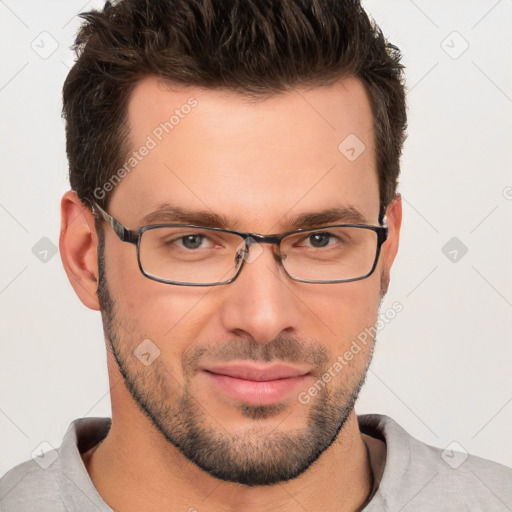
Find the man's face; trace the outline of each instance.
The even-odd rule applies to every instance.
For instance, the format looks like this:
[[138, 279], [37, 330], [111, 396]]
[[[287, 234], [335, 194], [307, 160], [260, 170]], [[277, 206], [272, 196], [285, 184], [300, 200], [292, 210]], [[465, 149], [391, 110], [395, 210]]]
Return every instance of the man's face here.
[[[334, 284], [309, 284], [290, 280], [274, 257], [271, 245], [261, 244], [262, 253], [246, 264], [238, 278], [230, 284], [211, 287], [192, 287], [163, 284], [144, 277], [138, 268], [135, 246], [121, 242], [105, 223], [105, 248], [99, 288], [105, 331], [130, 393], [158, 430], [191, 461], [217, 478], [252, 485], [271, 484], [298, 476], [310, 466], [333, 441], [351, 412], [370, 361], [374, 339], [360, 345], [361, 350], [336, 373], [332, 368], [361, 332], [374, 325], [392, 257], [387, 255], [387, 242], [375, 273], [365, 280]], [[367, 224], [378, 225], [379, 197], [370, 106], [362, 84], [351, 78], [328, 87], [286, 93], [252, 104], [235, 93], [188, 88], [165, 89], [152, 77], [139, 82], [129, 102], [130, 141], [134, 150], [148, 144], [148, 135], [156, 144], [115, 189], [107, 211], [131, 230], [148, 223], [143, 219], [164, 204], [221, 215], [229, 220], [228, 229], [266, 234], [289, 231], [293, 219], [301, 214], [348, 207], [357, 210]], [[221, 366], [256, 371], [288, 365], [296, 377], [292, 380], [262, 384], [214, 374]], [[133, 353], [145, 339], [161, 351], [150, 365], [143, 364]], [[350, 134], [353, 147], [355, 135], [367, 148], [354, 160], [352, 151], [337, 147]], [[182, 109], [171, 131], [157, 130], [177, 109]], [[150, 223], [173, 222], [171, 217], [153, 215]], [[316, 383], [317, 392], [308, 393], [309, 401], [297, 399]], [[192, 97], [198, 102], [193, 108], [180, 108]], [[322, 378], [331, 367], [331, 378]]]

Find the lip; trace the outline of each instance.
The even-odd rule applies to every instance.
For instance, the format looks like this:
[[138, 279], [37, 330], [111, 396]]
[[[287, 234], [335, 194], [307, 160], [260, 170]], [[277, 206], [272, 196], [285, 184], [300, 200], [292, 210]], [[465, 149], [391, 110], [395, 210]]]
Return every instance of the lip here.
[[296, 377], [309, 373], [308, 369], [294, 367], [282, 364], [263, 365], [252, 363], [244, 363], [242, 364], [219, 365], [203, 368], [208, 372], [227, 376], [235, 378], [261, 382], [287, 378]]
[[267, 405], [285, 400], [301, 385], [310, 377], [308, 369], [293, 367], [282, 364], [263, 365], [251, 363], [235, 364], [207, 367], [202, 369], [204, 374], [220, 391], [236, 400], [253, 405]]

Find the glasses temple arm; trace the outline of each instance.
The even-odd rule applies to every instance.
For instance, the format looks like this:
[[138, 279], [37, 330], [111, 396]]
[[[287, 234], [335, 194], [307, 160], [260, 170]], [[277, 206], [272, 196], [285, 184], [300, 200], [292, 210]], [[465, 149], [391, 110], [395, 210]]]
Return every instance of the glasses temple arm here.
[[92, 205], [92, 210], [93, 214], [98, 213], [102, 219], [109, 223], [114, 231], [121, 241], [136, 243], [136, 238], [139, 238], [134, 233], [129, 230], [114, 218], [102, 209], [95, 201]]

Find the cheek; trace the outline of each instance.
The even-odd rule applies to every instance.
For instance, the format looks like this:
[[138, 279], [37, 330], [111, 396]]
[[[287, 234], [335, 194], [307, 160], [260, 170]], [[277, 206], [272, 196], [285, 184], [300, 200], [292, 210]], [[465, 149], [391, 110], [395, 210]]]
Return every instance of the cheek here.
[[204, 315], [204, 307], [207, 302], [206, 296], [211, 289], [170, 285], [149, 279], [143, 275], [138, 266], [135, 247], [124, 243], [125, 247], [114, 246], [106, 263], [106, 272], [109, 291], [115, 303], [116, 320], [122, 324], [124, 334], [132, 337], [135, 344], [139, 338], [148, 338], [155, 342], [160, 348], [167, 350], [169, 346], [178, 346], [182, 339], [184, 344], [187, 338], [193, 338], [195, 330], [199, 323], [199, 315]]
[[309, 318], [311, 323], [308, 330], [310, 336], [318, 338], [331, 345], [331, 352], [339, 353], [345, 350], [358, 336], [369, 328], [374, 326], [378, 313], [380, 301], [380, 273], [375, 273], [367, 279], [353, 282], [327, 285], [322, 289], [311, 290], [306, 302], [310, 308]]

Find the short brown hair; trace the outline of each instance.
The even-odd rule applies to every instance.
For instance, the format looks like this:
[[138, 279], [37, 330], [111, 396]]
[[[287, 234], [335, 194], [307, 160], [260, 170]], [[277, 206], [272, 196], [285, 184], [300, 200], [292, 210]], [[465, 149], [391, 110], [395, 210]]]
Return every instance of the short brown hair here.
[[405, 137], [406, 121], [405, 91], [400, 51], [387, 41], [356, 0], [121, 0], [107, 3], [102, 11], [95, 10], [79, 15], [84, 19], [74, 43], [77, 59], [66, 79], [63, 89], [63, 116], [66, 121], [66, 147], [70, 170], [70, 183], [82, 201], [89, 204], [94, 201], [105, 207], [111, 194], [95, 197], [94, 192], [111, 178], [117, 169], [122, 167], [131, 149], [127, 121], [127, 106], [132, 89], [141, 78], [154, 75], [178, 84], [230, 90], [256, 98], [276, 94], [298, 86], [318, 87], [348, 76], [359, 78], [367, 89], [373, 112], [381, 213], [395, 196], [400, 167], [400, 156]]

